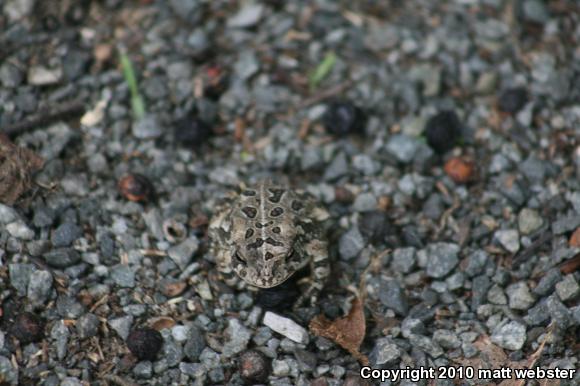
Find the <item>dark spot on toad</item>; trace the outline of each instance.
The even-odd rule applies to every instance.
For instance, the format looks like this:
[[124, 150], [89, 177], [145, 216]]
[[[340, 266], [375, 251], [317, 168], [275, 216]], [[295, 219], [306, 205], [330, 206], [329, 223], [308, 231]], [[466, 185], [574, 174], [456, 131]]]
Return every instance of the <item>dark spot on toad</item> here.
[[265, 260], [270, 260], [275, 256], [272, 253], [268, 252], [266, 252], [265, 256]]
[[254, 232], [254, 230], [250, 228], [251, 229], [247, 229], [245, 236], [246, 239], [251, 238], [253, 236]]
[[284, 212], [284, 210], [280, 207], [276, 207], [272, 209], [270, 213], [270, 216], [275, 217], [277, 217], [283, 214]]
[[272, 232], [278, 234], [281, 232], [281, 228], [279, 227], [274, 227], [273, 229], [272, 227]]
[[291, 206], [293, 210], [298, 211], [299, 211], [304, 208], [304, 206], [302, 202], [296, 200], [292, 202]]
[[256, 191], [250, 190], [246, 190], [241, 193], [245, 196], [254, 196], [256, 195]]
[[265, 241], [265, 242], [274, 246], [282, 246], [285, 245], [281, 242], [279, 242], [270, 237], [268, 237]]
[[242, 207], [242, 211], [247, 217], [251, 218], [255, 218], [255, 217], [257, 214], [257, 210], [256, 208], [248, 207], [244, 207], [243, 209]]
[[280, 200], [285, 191], [286, 190], [280, 189], [268, 189], [272, 194], [273, 195], [269, 197], [269, 201], [272, 203], [276, 203], [280, 202]]

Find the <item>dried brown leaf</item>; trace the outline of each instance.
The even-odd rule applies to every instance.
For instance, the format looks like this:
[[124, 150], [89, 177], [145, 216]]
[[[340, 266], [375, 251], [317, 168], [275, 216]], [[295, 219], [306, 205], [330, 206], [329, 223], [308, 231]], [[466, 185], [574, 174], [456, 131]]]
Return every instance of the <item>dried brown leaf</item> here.
[[158, 331], [160, 331], [163, 329], [167, 328], [167, 329], [171, 328], [176, 325], [176, 321], [170, 317], [166, 317], [162, 316], [160, 317], [156, 317], [149, 320], [148, 323], [150, 327]]
[[569, 274], [574, 272], [580, 269], [580, 253], [579, 253], [572, 258], [560, 264], [560, 271], [564, 274]]
[[331, 339], [346, 350], [364, 365], [368, 365], [368, 358], [359, 351], [362, 342], [365, 336], [366, 330], [366, 324], [362, 301], [357, 297], [352, 300], [351, 311], [344, 317], [331, 321], [321, 314], [312, 319], [309, 325], [310, 330], [313, 334]]
[[30, 150], [13, 144], [6, 136], [0, 134], [0, 202], [5, 204], [12, 205], [27, 191], [32, 187], [32, 174], [41, 169], [44, 163], [43, 159]]

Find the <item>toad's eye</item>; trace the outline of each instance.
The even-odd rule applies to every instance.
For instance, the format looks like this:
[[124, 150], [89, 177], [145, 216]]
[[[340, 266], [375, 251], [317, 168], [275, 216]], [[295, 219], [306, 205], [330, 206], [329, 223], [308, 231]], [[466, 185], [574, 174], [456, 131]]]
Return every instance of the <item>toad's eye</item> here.
[[288, 254], [285, 259], [287, 263], [288, 262], [294, 259], [295, 257], [295, 251], [296, 250], [292, 249], [289, 254]]
[[240, 253], [236, 251], [234, 255], [235, 260], [239, 263], [246, 265], [247, 263], [246, 259], [239, 254]]

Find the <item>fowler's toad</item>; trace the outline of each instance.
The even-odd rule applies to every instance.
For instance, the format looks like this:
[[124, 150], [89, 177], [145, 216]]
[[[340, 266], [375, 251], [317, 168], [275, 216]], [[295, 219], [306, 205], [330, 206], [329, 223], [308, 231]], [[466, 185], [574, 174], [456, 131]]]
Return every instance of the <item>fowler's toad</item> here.
[[215, 256], [219, 272], [229, 286], [236, 286], [241, 284], [240, 278], [246, 283], [259, 288], [271, 288], [279, 285], [288, 279], [297, 271], [309, 264], [311, 269], [311, 282], [308, 288], [296, 302], [296, 307], [308, 299], [314, 303], [329, 274], [327, 243], [320, 223], [329, 217], [325, 210], [317, 207], [311, 197], [306, 193], [275, 185], [268, 181], [264, 181], [254, 186], [243, 190], [239, 196], [228, 200], [215, 213], [209, 224], [209, 236], [211, 240], [211, 251]]

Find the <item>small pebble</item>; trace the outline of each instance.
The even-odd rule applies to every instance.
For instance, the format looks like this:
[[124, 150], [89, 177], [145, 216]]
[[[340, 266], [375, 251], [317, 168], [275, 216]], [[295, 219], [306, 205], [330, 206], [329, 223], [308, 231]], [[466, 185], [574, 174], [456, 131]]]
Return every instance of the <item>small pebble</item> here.
[[267, 311], [264, 317], [263, 323], [274, 331], [284, 336], [293, 341], [298, 343], [307, 344], [309, 340], [309, 335], [305, 328], [304, 328], [292, 320], [288, 318], [283, 317], [274, 313]]

